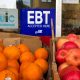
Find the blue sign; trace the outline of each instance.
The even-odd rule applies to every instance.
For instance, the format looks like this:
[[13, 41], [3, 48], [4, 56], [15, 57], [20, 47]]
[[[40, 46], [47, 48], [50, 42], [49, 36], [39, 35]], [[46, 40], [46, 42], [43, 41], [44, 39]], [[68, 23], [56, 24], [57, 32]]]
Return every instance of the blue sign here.
[[55, 28], [55, 9], [21, 9], [20, 12], [20, 33], [23, 34], [35, 36], [51, 36], [52, 35], [51, 28], [51, 18], [54, 22], [53, 23]]

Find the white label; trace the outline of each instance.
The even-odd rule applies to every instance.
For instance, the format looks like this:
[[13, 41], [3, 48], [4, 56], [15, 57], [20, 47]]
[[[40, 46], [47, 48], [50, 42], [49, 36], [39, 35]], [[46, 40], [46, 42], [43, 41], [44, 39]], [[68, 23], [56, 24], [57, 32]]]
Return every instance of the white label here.
[[0, 29], [18, 29], [18, 10], [16, 9], [0, 9]]
[[4, 79], [6, 80], [13, 80], [9, 77], [8, 77], [6, 78]]
[[16, 9], [16, 0], [1, 0], [0, 3], [0, 8], [7, 8], [12, 9]]
[[79, 0], [63, 0], [63, 3], [67, 3], [74, 4], [79, 4]]

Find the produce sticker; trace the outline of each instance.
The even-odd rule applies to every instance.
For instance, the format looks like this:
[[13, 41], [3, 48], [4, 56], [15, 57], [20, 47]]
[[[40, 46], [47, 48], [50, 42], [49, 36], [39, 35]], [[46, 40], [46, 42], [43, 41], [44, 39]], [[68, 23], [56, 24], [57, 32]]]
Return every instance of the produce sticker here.
[[21, 34], [25, 34], [35, 36], [51, 36], [52, 34], [51, 27], [55, 27], [55, 9], [51, 8], [52, 9], [21, 9], [20, 12], [20, 32]]

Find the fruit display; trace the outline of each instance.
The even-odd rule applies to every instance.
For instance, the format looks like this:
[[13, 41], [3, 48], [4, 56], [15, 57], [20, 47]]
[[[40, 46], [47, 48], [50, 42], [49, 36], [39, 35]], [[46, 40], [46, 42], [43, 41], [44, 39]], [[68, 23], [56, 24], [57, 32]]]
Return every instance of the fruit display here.
[[61, 80], [80, 80], [80, 37], [78, 35], [74, 34], [71, 34], [67, 35], [68, 36], [58, 38], [56, 42], [56, 52], [55, 57], [57, 65], [58, 74], [59, 74]]
[[43, 48], [39, 48], [37, 49], [33, 52], [31, 52], [30, 48], [26, 45], [21, 43], [21, 44], [16, 45], [4, 46], [5, 47], [1, 46], [0, 47], [0, 80], [43, 80], [44, 78], [44, 76], [47, 72], [49, 67], [48, 64], [48, 57], [49, 53], [48, 53], [47, 49]]

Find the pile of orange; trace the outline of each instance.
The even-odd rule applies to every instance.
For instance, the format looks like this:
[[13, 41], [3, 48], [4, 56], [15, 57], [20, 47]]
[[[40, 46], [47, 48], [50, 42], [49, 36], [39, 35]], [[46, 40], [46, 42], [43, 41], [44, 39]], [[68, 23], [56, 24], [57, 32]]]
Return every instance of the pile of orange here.
[[47, 72], [48, 68], [48, 61], [47, 63], [48, 56], [48, 52], [45, 48], [41, 48], [37, 49], [33, 54], [30, 50], [29, 47], [28, 47], [24, 44], [20, 44], [16, 46], [11, 45], [13, 46], [9, 46], [5, 47], [0, 46], [0, 80], [9, 80], [7, 79], [12, 80], [41, 80], [43, 79], [43, 75]]

